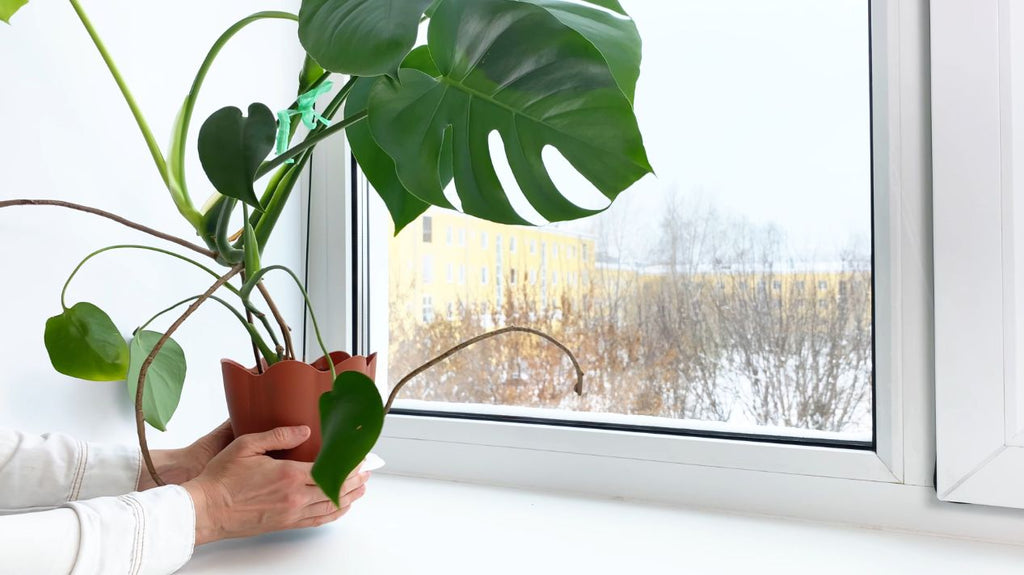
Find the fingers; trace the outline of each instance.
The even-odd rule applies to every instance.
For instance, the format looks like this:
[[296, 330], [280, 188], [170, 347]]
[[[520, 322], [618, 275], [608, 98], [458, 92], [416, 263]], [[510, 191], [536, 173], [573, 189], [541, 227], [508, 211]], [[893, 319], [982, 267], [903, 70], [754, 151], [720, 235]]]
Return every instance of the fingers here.
[[344, 515], [350, 510], [351, 506], [344, 506], [346, 507], [337, 508], [329, 514], [311, 517], [302, 520], [295, 524], [293, 528], [301, 528], [316, 527], [335, 521]]
[[364, 495], [366, 491], [366, 486], [365, 484], [367, 477], [354, 477], [351, 482], [347, 481], [343, 484], [338, 506], [336, 506], [316, 487], [316, 492], [317, 498], [303, 509], [301, 517], [305, 518], [326, 515], [332, 513], [338, 509], [349, 506]]
[[244, 435], [236, 439], [235, 443], [243, 456], [248, 455], [261, 455], [269, 451], [288, 449], [296, 447], [308, 439], [311, 433], [309, 426], [303, 426], [280, 427], [264, 432]]

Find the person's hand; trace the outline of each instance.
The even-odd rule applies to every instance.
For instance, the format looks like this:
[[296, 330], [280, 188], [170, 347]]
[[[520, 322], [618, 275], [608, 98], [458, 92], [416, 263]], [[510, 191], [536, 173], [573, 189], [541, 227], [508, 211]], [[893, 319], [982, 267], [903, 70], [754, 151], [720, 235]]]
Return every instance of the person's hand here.
[[211, 460], [203, 472], [183, 485], [193, 499], [196, 516], [196, 546], [221, 539], [251, 536], [280, 530], [319, 526], [337, 519], [346, 513], [352, 504], [364, 494], [369, 473], [353, 473], [345, 481], [341, 490], [340, 505], [336, 507], [313, 481], [311, 474], [312, 463], [276, 460], [264, 454], [269, 451], [293, 448], [304, 442], [311, 433], [307, 426], [277, 428], [266, 432], [240, 436]]
[[[228, 445], [234, 438], [230, 421], [226, 421], [215, 429], [185, 448], [168, 450], [151, 450], [151, 457], [157, 472], [166, 484], [181, 484], [198, 476], [206, 467], [210, 460]], [[143, 464], [137, 487], [138, 492], [157, 486], [147, 467]]]

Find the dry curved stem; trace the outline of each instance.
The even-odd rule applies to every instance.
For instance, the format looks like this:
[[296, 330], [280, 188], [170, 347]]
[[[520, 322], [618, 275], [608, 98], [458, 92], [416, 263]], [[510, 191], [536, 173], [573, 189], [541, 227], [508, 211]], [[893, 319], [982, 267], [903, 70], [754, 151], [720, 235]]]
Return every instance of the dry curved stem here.
[[103, 210], [79, 204], [57, 200], [33, 199], [16, 199], [14, 200], [0, 201], [0, 208], [16, 206], [51, 206], [62, 207], [103, 217], [137, 230], [181, 246], [213, 259], [217, 259], [217, 253], [183, 239], [128, 220], [122, 217]]
[[257, 287], [266, 302], [279, 326], [284, 340], [286, 357], [291, 359], [295, 359], [294, 350], [291, 334], [291, 329], [287, 324], [282, 314], [271, 297], [269, 292], [262, 281], [258, 281]]
[[420, 374], [462, 350], [483, 340], [507, 333], [514, 332], [528, 333], [544, 338], [562, 350], [570, 359], [576, 371], [577, 379], [573, 390], [578, 395], [582, 395], [584, 373], [572, 351], [558, 340], [544, 332], [532, 328], [513, 326], [508, 326], [475, 337], [465, 341], [453, 347], [415, 369], [400, 380], [391, 391], [384, 409], [385, 414], [389, 412], [399, 392], [405, 384]]
[[211, 297], [216, 291], [244, 269], [243, 264], [236, 264], [229, 272], [222, 276], [205, 292], [190, 305], [186, 310], [164, 333], [153, 348], [142, 364], [140, 369], [135, 399], [135, 405], [136, 427], [140, 448], [149, 473], [157, 486], [166, 485], [157, 472], [150, 453], [146, 437], [144, 415], [142, 406], [145, 381], [148, 371], [156, 356], [171, 336], [196, 309]]

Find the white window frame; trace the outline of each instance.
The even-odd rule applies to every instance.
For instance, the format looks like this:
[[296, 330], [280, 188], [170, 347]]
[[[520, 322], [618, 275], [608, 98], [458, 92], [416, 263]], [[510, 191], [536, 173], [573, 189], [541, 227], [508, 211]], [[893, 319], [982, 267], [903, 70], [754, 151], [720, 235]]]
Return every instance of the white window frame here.
[[937, 488], [942, 500], [1024, 508], [1024, 491], [1019, 488], [1024, 472], [1024, 379], [1021, 375], [1022, 338], [1019, 294], [1024, 282], [1022, 204], [1021, 179], [1014, 168], [1024, 168], [1019, 117], [1014, 118], [1014, 93], [1024, 88], [1024, 5], [1006, 0], [947, 1], [934, 3], [932, 10], [932, 59], [934, 194], [937, 439], [938, 449]]
[[[939, 502], [934, 488], [935, 432], [931, 224], [931, 162], [929, 64], [929, 8], [927, 0], [871, 0], [872, 31], [874, 235], [875, 239], [876, 451], [855, 450], [515, 423], [390, 414], [377, 449], [386, 459], [391, 473], [571, 492], [934, 533], [1024, 544], [1024, 513]], [[370, 230], [369, 273], [374, 282], [369, 310], [369, 348], [382, 354], [377, 380], [387, 382], [387, 333], [371, 326], [383, 324], [387, 311], [387, 247], [385, 225]], [[351, 266], [352, 246], [319, 241], [314, 228], [312, 248], [326, 250], [326, 255], [314, 254], [310, 261], [328, 267]], [[337, 294], [337, 284], [309, 282], [315, 299]], [[332, 163], [314, 161], [311, 201], [323, 195], [315, 167]], [[387, 215], [379, 200], [368, 204], [369, 217], [384, 221]], [[367, 195], [364, 178], [357, 178], [356, 195]], [[970, 3], [976, 0], [932, 0], [936, 3]], [[313, 279], [332, 276], [324, 273], [310, 273]]]

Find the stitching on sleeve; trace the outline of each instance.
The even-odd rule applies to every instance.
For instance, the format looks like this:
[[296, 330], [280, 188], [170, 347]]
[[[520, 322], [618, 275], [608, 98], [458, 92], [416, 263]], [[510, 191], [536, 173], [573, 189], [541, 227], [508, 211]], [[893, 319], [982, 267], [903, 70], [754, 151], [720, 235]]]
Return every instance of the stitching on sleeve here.
[[142, 565], [142, 558], [144, 550], [146, 521], [144, 509], [138, 500], [133, 495], [124, 495], [121, 498], [130, 508], [135, 519], [135, 527], [132, 548], [131, 561], [129, 567], [129, 573], [132, 575], [139, 575]]
[[74, 501], [75, 489], [75, 484], [77, 483], [77, 479], [81, 472], [84, 444], [78, 439], [73, 440], [75, 451], [75, 457], [74, 472], [70, 481], [67, 494], [65, 500], [66, 502]]
[[86, 470], [88, 466], [89, 450], [88, 443], [83, 442], [79, 442], [81, 446], [81, 450], [82, 456], [80, 460], [81, 464], [77, 470], [75, 480], [73, 484], [72, 500], [78, 500], [80, 495], [81, 488], [83, 483]]

